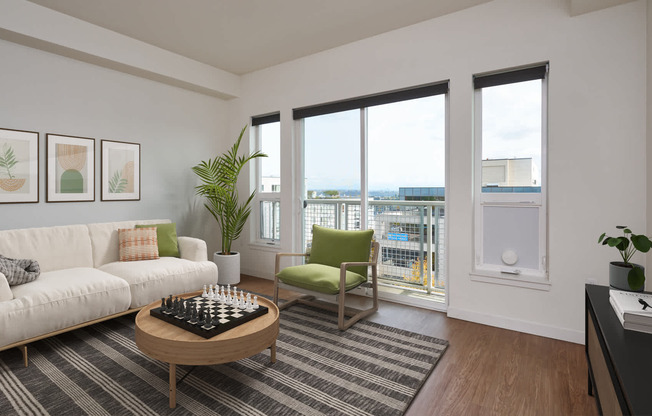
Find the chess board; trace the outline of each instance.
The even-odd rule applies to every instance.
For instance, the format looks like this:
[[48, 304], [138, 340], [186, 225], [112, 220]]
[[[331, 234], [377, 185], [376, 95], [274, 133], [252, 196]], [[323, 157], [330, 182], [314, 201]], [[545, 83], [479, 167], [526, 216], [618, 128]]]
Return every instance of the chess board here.
[[[256, 309], [249, 311], [242, 309], [235, 309], [232, 305], [228, 305], [221, 303], [217, 300], [210, 300], [201, 296], [196, 296], [191, 298], [185, 299], [184, 314], [180, 314], [177, 309], [163, 306], [150, 310], [150, 315], [208, 339], [235, 327], [250, 321], [267, 313], [269, 308], [261, 305]], [[211, 317], [209, 325], [206, 322], [206, 317], [203, 322], [198, 319], [193, 320], [189, 313], [185, 313], [186, 309], [194, 307], [197, 311], [198, 318], [202, 309], [205, 317], [208, 313]], [[181, 302], [184, 300], [177, 298]]]

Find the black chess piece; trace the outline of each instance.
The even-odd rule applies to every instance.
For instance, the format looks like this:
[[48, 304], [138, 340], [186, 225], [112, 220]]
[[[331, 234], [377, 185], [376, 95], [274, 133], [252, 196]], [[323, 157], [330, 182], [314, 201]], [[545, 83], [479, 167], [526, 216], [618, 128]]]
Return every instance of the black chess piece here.
[[168, 310], [171, 309], [173, 304], [172, 295], [169, 295], [168, 300], [167, 298], [166, 305]]
[[210, 311], [206, 313], [205, 321], [204, 325], [203, 325], [205, 329], [209, 329], [211, 326], [212, 318], [210, 312]]
[[178, 302], [178, 309], [176, 314], [176, 318], [181, 319], [184, 317], [185, 310], [184, 309], [184, 303], [183, 299], [180, 299]]
[[205, 321], [204, 320], [204, 308], [202, 307], [199, 312], [198, 315], [198, 323], [199, 325], [203, 325]]
[[166, 306], [165, 298], [161, 298], [161, 306], [160, 306], [163, 311], [165, 311], [167, 307]]
[[216, 327], [219, 325], [219, 318], [220, 320], [219, 316], [215, 315], [214, 314], [212, 321], [212, 325]]
[[189, 322], [194, 324], [195, 323], [197, 322], [197, 310], [194, 304], [193, 303], [191, 318]]

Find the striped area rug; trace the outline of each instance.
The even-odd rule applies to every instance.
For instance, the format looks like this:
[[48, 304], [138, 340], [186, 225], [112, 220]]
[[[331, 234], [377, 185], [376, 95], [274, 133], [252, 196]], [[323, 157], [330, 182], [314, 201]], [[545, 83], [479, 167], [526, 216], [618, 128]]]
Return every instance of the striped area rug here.
[[[269, 363], [269, 349], [250, 358], [227, 364], [195, 367], [177, 386], [177, 409], [168, 409], [168, 365], [149, 358], [140, 352], [134, 343], [134, 315], [115, 319], [34, 343], [29, 346], [30, 366], [24, 369], [18, 349], [0, 352], [0, 415], [7, 415], [167, 415], [402, 415], [447, 347], [446, 341], [366, 321], [359, 322], [345, 332], [338, 331], [336, 315], [304, 306], [294, 306], [281, 312], [281, 329], [277, 344], [277, 360], [275, 364]], [[180, 379], [191, 367], [177, 366], [177, 375]]]

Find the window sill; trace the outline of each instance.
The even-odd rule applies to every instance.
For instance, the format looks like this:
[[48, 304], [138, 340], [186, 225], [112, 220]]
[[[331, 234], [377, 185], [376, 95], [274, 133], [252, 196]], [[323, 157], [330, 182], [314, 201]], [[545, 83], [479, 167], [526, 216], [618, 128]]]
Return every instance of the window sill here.
[[472, 281], [520, 287], [538, 290], [549, 291], [551, 287], [550, 281], [545, 277], [536, 276], [524, 274], [516, 275], [507, 275], [497, 271], [483, 270], [475, 270], [469, 274]]
[[273, 252], [277, 252], [279, 251], [281, 247], [280, 243], [274, 243], [254, 242], [250, 242], [249, 245], [250, 249], [254, 250], [265, 251]]

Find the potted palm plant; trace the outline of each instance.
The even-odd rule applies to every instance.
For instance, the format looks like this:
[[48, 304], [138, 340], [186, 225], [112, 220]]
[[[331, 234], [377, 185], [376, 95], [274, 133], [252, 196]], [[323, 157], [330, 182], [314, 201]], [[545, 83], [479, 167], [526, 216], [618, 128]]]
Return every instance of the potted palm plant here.
[[247, 199], [241, 202], [237, 188], [238, 177], [241, 171], [251, 159], [268, 156], [258, 150], [247, 155], [238, 155], [239, 148], [247, 126], [245, 125], [233, 146], [225, 153], [207, 161], [202, 161], [191, 169], [200, 178], [201, 184], [196, 187], [196, 194], [206, 198], [205, 206], [216, 220], [221, 234], [221, 251], [215, 253], [213, 258], [218, 267], [218, 284], [237, 284], [240, 280], [240, 260], [239, 253], [231, 251], [233, 240], [238, 239], [251, 212], [251, 203], [255, 195], [255, 190], [251, 192]]
[[607, 236], [605, 232], [600, 236], [598, 242], [611, 247], [615, 247], [619, 252], [623, 261], [615, 261], [610, 263], [609, 282], [612, 287], [623, 290], [642, 291], [644, 287], [645, 279], [644, 267], [640, 265], [630, 262], [632, 256], [638, 251], [646, 253], [651, 249], [652, 243], [647, 236], [633, 234], [631, 230], [626, 226], [617, 226], [616, 228], [623, 231], [623, 235], [618, 237], [613, 237]]

